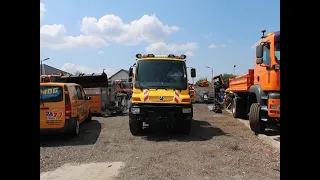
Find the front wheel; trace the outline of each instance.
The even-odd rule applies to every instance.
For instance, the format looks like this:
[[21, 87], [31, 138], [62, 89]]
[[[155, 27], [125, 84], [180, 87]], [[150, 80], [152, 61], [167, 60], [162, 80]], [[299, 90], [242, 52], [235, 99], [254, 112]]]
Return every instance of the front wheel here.
[[249, 121], [251, 130], [257, 135], [258, 134], [263, 134], [265, 130], [266, 126], [266, 122], [261, 120], [260, 111], [260, 107], [259, 103], [253, 103], [250, 108], [249, 117]]
[[129, 125], [130, 131], [133, 136], [137, 136], [137, 135], [141, 134], [143, 126], [143, 122], [142, 122], [136, 119], [138, 118], [135, 117], [129, 117]]
[[180, 124], [180, 131], [182, 134], [189, 135], [191, 131], [191, 120], [189, 119], [184, 119]]

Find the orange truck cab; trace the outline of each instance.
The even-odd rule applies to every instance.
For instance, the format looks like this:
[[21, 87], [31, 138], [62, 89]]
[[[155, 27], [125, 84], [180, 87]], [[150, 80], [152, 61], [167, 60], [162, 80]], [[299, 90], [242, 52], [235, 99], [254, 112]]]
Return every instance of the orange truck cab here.
[[269, 33], [265, 35], [266, 30], [263, 30], [260, 42], [256, 47], [256, 55], [254, 69], [249, 69], [247, 74], [229, 80], [229, 88], [225, 91], [233, 93], [232, 108], [232, 113], [235, 118], [245, 118], [249, 117], [250, 126], [251, 130], [257, 134], [264, 133], [267, 122], [276, 120], [280, 126], [280, 31]]

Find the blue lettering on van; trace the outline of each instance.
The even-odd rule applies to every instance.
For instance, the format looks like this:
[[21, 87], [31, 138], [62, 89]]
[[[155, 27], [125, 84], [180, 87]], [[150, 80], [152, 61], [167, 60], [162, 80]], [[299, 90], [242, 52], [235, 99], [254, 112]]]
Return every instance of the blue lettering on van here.
[[45, 99], [59, 96], [60, 94], [61, 96], [61, 91], [60, 89], [56, 87], [57, 88], [41, 88], [40, 91], [42, 100], [43, 99]]

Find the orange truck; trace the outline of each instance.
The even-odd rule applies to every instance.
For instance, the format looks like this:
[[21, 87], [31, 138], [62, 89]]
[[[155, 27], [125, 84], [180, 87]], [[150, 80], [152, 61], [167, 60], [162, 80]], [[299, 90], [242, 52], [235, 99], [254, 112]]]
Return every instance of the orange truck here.
[[280, 125], [280, 31], [268, 33], [266, 36], [263, 29], [261, 39], [259, 43], [256, 47], [256, 55], [254, 69], [249, 69], [247, 74], [229, 80], [229, 88], [225, 91], [233, 93], [232, 104], [232, 113], [235, 118], [249, 118], [250, 126], [251, 130], [256, 134], [260, 134], [264, 133], [267, 123], [268, 122], [277, 120], [279, 127]]

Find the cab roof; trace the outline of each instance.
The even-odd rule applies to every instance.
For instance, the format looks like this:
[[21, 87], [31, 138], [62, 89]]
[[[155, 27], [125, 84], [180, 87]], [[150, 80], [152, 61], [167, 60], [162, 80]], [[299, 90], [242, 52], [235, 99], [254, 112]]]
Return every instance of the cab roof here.
[[177, 56], [173, 54], [165, 55], [161, 55], [147, 54], [141, 55], [143, 54], [136, 54], [137, 61], [138, 60], [164, 60], [181, 61], [185, 61], [186, 57], [187, 56], [183, 54], [179, 56]]

